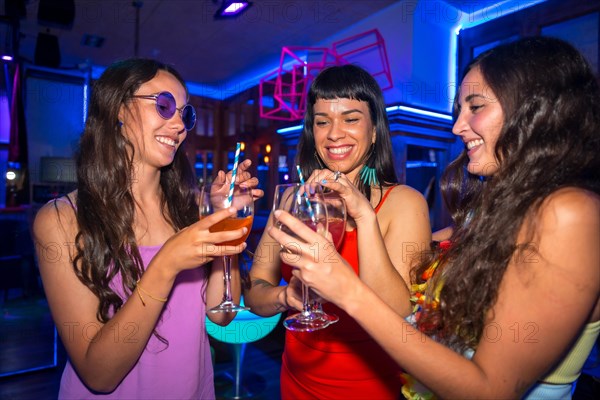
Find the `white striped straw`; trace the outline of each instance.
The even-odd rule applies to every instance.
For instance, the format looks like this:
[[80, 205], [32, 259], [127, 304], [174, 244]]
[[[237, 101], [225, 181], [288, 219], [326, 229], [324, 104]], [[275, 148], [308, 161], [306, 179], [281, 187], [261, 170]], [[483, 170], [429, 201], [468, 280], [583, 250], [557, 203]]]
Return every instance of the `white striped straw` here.
[[234, 159], [234, 163], [232, 172], [232, 176], [228, 197], [228, 203], [227, 207], [230, 207], [232, 203], [233, 199], [233, 195], [236, 178], [238, 166], [239, 156], [241, 147], [241, 143], [239, 141], [236, 145], [236, 150]]
[[[310, 202], [306, 193], [306, 191], [304, 191], [303, 196], [306, 202], [311, 220], [316, 223], [316, 217], [313, 210]], [[299, 165], [296, 165], [297, 170], [299, 178], [301, 185], [305, 185], [305, 181], [304, 179]]]

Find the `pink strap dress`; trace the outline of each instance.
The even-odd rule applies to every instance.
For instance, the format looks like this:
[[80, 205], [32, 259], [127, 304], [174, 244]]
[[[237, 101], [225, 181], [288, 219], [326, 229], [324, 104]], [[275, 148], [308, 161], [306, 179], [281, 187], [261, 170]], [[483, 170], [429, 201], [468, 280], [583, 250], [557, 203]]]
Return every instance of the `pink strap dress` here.
[[[92, 399], [96, 398], [113, 399], [214, 399], [213, 367], [209, 342], [205, 326], [206, 311], [205, 296], [207, 281], [206, 271], [203, 267], [181, 272], [177, 277], [174, 286], [161, 314], [155, 331], [169, 342], [165, 344], [152, 335], [138, 361], [114, 391], [110, 393], [96, 393], [89, 390], [78, 376], [71, 363], [67, 361], [61, 380], [59, 399]], [[138, 247], [145, 268], [162, 246]], [[111, 283], [111, 288], [124, 299], [121, 282], [121, 277], [117, 276]], [[96, 327], [90, 327], [88, 332], [97, 332]], [[118, 340], [126, 341], [128, 337], [122, 337]], [[128, 332], [133, 332], [134, 326]]]

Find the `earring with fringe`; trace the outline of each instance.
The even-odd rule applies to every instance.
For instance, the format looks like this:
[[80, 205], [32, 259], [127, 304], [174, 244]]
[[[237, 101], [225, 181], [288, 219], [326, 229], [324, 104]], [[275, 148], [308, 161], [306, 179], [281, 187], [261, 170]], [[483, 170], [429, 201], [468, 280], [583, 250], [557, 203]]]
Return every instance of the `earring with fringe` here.
[[368, 161], [371, 157], [374, 151], [374, 142], [371, 147], [370, 153], [365, 162], [359, 173], [360, 179], [364, 185], [368, 187], [373, 186], [378, 186], [379, 182], [377, 176], [376, 169], [367, 165]]

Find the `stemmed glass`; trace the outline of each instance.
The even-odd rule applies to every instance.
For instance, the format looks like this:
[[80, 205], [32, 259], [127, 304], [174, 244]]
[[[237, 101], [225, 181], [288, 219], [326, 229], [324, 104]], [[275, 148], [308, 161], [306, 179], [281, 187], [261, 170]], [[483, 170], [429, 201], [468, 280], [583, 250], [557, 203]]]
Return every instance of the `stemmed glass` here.
[[[199, 203], [199, 208], [200, 218], [205, 217], [225, 208], [233, 207], [237, 209], [237, 214], [221, 221], [215, 224], [208, 229], [212, 232], [217, 232], [235, 230], [247, 227], [247, 233], [242, 237], [235, 240], [219, 243], [216, 245], [229, 245], [236, 246], [241, 244], [248, 238], [253, 221], [254, 209], [251, 189], [236, 185], [231, 195], [217, 188], [216, 185], [206, 184], [201, 189]], [[251, 308], [242, 306], [234, 302], [232, 298], [231, 285], [231, 256], [223, 256], [224, 288], [223, 299], [219, 305], [210, 309], [209, 312], [235, 312], [248, 310]]]
[[[338, 193], [331, 190], [325, 189], [323, 195], [327, 211], [328, 219], [328, 230], [332, 237], [332, 243], [338, 251], [344, 238], [347, 216], [345, 203], [342, 197]], [[322, 305], [318, 300], [314, 300], [311, 307], [313, 312], [318, 314], [319, 318], [327, 320], [330, 323], [336, 323], [340, 318], [334, 314], [328, 314], [323, 310]]]
[[[285, 210], [300, 220], [312, 229], [319, 233], [323, 233], [327, 232], [327, 210], [322, 193], [321, 186], [314, 184], [285, 184], [276, 186], [273, 210]], [[322, 329], [328, 326], [331, 322], [325, 318], [321, 318], [320, 314], [314, 313], [310, 306], [309, 290], [308, 286], [302, 284], [302, 298], [303, 308], [301, 312], [289, 316], [284, 320], [284, 325], [288, 330], [309, 332]], [[276, 226], [283, 230], [291, 236], [301, 241], [296, 234], [280, 223], [275, 222]], [[294, 243], [289, 243], [281, 250], [286, 252], [286, 248], [293, 248]]]

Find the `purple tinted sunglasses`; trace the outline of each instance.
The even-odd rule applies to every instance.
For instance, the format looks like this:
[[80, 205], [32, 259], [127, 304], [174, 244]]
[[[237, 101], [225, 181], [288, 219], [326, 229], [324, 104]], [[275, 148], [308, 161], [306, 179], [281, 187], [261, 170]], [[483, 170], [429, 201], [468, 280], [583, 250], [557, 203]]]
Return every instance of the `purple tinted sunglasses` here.
[[170, 119], [174, 116], [176, 111], [179, 111], [182, 121], [187, 132], [193, 129], [196, 123], [196, 112], [193, 106], [189, 103], [180, 108], [176, 108], [176, 101], [173, 95], [169, 92], [162, 92], [154, 95], [133, 95], [134, 98], [151, 99], [156, 102], [156, 110], [160, 117], [166, 120]]

